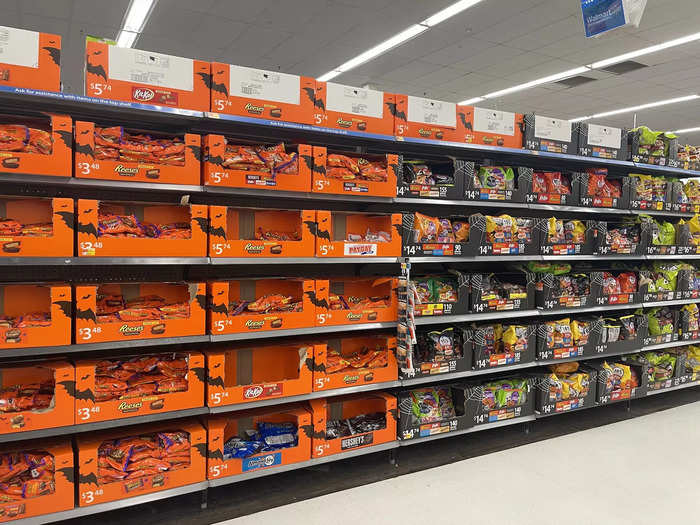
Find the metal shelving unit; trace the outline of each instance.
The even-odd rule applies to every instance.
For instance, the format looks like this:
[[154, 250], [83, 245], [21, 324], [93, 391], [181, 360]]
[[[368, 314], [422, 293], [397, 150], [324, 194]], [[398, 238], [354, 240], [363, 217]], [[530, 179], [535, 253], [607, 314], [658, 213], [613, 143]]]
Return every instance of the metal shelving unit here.
[[[303, 141], [307, 143], [358, 148], [371, 152], [388, 151], [410, 155], [443, 155], [475, 160], [497, 158], [504, 162], [542, 168], [578, 170], [601, 165], [616, 173], [636, 172], [700, 178], [700, 172], [630, 162], [500, 147], [396, 137], [290, 123], [98, 99], [76, 95], [0, 87], [0, 106], [11, 107], [19, 105], [33, 110], [69, 114], [76, 118], [98, 119], [190, 130], [196, 132], [223, 132], [254, 139], [259, 137]], [[353, 206], [372, 211], [395, 206], [461, 208], [470, 213], [474, 209], [510, 209], [603, 216], [649, 214], [644, 210], [628, 210], [522, 203], [352, 196], [196, 185], [181, 185], [59, 177], [46, 177], [4, 172], [0, 176], [0, 183], [10, 193], [57, 194], [75, 196], [99, 194], [128, 197], [148, 195], [148, 199], [180, 202], [248, 204], [252, 201], [277, 204], [289, 200], [297, 206], [309, 201], [313, 207], [328, 202], [330, 207]], [[388, 389], [531, 368], [547, 364], [617, 356], [623, 353], [611, 353], [598, 356], [532, 362], [491, 369], [467, 371], [356, 386], [295, 396], [216, 407], [202, 407], [123, 419], [11, 434], [0, 436], [0, 442], [68, 435], [149, 422], [242, 410], [383, 389]], [[259, 477], [458, 435], [534, 421], [543, 415], [533, 415], [481, 425], [463, 430], [406, 441], [395, 441], [301, 462], [198, 483], [108, 503], [14, 521], [19, 524], [38, 524], [76, 518], [195, 492]], [[263, 258], [155, 257], [117, 258], [47, 257], [43, 258], [0, 258], [1, 267], [141, 267], [145, 266], [168, 267], [282, 265], [399, 264], [401, 257], [357, 258]], [[256, 332], [153, 339], [1, 350], [0, 358], [29, 357], [192, 344], [249, 340], [397, 328], [397, 322], [387, 322]], [[576, 314], [653, 306], [689, 304], [700, 300], [684, 300], [632, 304], [597, 306], [574, 309], [492, 312], [416, 318], [417, 325]], [[410, 257], [410, 263], [464, 263], [565, 260], [573, 261], [608, 260], [699, 259], [700, 255], [678, 256], [556, 256], [529, 255], [523, 256], [441, 257]], [[677, 341], [636, 349], [625, 353], [687, 345], [700, 341]], [[659, 211], [652, 214], [672, 217], [692, 217], [691, 213]], [[699, 385], [695, 382], [648, 393], [652, 395]]]

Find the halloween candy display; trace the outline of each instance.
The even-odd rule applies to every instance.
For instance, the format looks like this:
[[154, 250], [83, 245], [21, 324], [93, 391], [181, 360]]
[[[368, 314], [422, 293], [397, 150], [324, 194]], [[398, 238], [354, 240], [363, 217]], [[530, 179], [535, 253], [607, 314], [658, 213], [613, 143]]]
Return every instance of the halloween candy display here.
[[325, 440], [331, 440], [363, 433], [372, 432], [386, 428], [386, 413], [382, 412], [363, 414], [346, 419], [332, 420], [327, 421]]
[[224, 168], [243, 171], [255, 171], [273, 174], [280, 173], [293, 174], [298, 172], [298, 156], [296, 152], [288, 153], [283, 142], [272, 146], [262, 145], [244, 145], [230, 144], [230, 139], [226, 139], [226, 144], [222, 164]]
[[507, 380], [500, 380], [488, 382], [482, 385], [483, 396], [481, 401], [484, 409], [491, 410], [516, 407], [525, 404], [528, 396], [527, 379], [509, 379]]
[[443, 303], [453, 303], [459, 300], [457, 279], [451, 276], [437, 276], [433, 277], [418, 278], [413, 281], [416, 292], [416, 304]]
[[492, 301], [501, 299], [510, 300], [514, 300], [518, 299], [523, 300], [527, 298], [527, 287], [517, 283], [507, 281], [507, 276], [499, 276], [492, 274], [487, 275], [482, 275], [481, 284], [478, 295], [477, 300], [484, 302]]
[[17, 124], [0, 124], [0, 151], [17, 152], [44, 155], [51, 155], [53, 147], [53, 139], [50, 131]]
[[105, 128], [95, 127], [95, 160], [109, 160], [129, 162], [151, 163], [178, 166], [185, 166], [185, 144], [180, 137], [153, 136], [147, 133], [134, 133], [126, 130], [120, 126]]
[[417, 344], [415, 348], [416, 360], [421, 363], [434, 363], [462, 357], [463, 355], [460, 338], [455, 332], [454, 328], [450, 327], [442, 330], [422, 330], [417, 333]]
[[474, 174], [473, 187], [478, 189], [509, 190], [514, 189], [514, 173], [513, 168], [509, 167], [493, 166], [480, 166], [477, 172]]
[[96, 314], [98, 323], [111, 323], [120, 322], [174, 319], [183, 319], [189, 317], [189, 306], [188, 302], [176, 303], [167, 303], [165, 299], [156, 295], [143, 296], [127, 299], [120, 295], [98, 294], [97, 299], [97, 310]]
[[186, 358], [171, 354], [146, 356], [139, 358], [132, 358], [125, 361], [117, 360], [105, 360], [98, 362], [95, 368], [96, 377], [95, 382], [95, 397], [97, 402], [102, 402], [114, 399], [125, 399], [160, 394], [186, 391], [188, 387], [187, 379], [188, 365]]
[[527, 349], [530, 332], [528, 325], [512, 325], [491, 324], [472, 327], [477, 335], [476, 339], [476, 343], [479, 347], [482, 355], [488, 356], [496, 354], [521, 352]]
[[592, 325], [590, 321], [576, 319], [564, 318], [558, 320], [548, 321], [543, 324], [545, 336], [545, 344], [547, 349], [556, 350], [565, 348], [585, 346], [588, 343]]
[[[550, 373], [548, 376], [548, 403], [554, 403], [587, 396], [591, 385], [590, 374], [584, 371], [579, 371], [579, 362], [572, 362], [549, 366]], [[561, 365], [569, 365], [567, 368]]]
[[98, 469], [97, 482], [101, 485], [122, 481], [127, 481], [190, 467], [190, 437], [187, 432], [173, 431], [165, 432], [137, 435], [125, 438], [105, 441], [98, 448]]
[[186, 239], [191, 238], [191, 225], [185, 222], [181, 223], [158, 224], [143, 222], [139, 221], [134, 215], [121, 215], [106, 213], [101, 213], [98, 217], [98, 237], [135, 238]]
[[631, 160], [638, 162], [645, 162], [651, 164], [658, 164], [662, 165], [667, 164], [669, 160], [676, 160], [678, 147], [677, 142], [677, 136], [670, 132], [654, 131], [645, 126], [641, 126], [629, 131], [628, 140], [631, 146], [630, 150]]
[[[403, 165], [403, 179], [406, 184], [414, 184], [430, 186], [441, 185], [451, 185], [455, 184], [455, 174], [449, 170], [439, 170], [442, 166], [418, 160], [404, 160]], [[329, 154], [329, 163], [331, 156]]]
[[55, 493], [55, 466], [54, 457], [47, 452], [36, 450], [30, 450], [20, 453], [8, 453], [0, 454], [0, 503], [14, 502]]
[[546, 242], [550, 244], [565, 243], [581, 244], [585, 242], [586, 227], [583, 221], [577, 220], [566, 220], [554, 218], [547, 219], [547, 229]]
[[636, 194], [631, 197], [636, 200], [654, 202], [665, 202], [667, 199], [667, 188], [670, 183], [662, 177], [658, 177], [642, 174], [630, 174], [629, 176], [635, 184]]
[[246, 313], [253, 313], [258, 314], [262, 313], [283, 312], [298, 312], [302, 310], [302, 305], [301, 301], [290, 296], [279, 294], [269, 294], [258, 298], [253, 301], [233, 301], [228, 304], [228, 315], [234, 316]]
[[223, 452], [223, 459], [244, 458], [260, 453], [269, 452], [297, 446], [298, 442], [298, 429], [296, 424], [289, 422], [277, 423], [265, 422], [261, 421], [256, 424], [254, 429], [250, 429], [245, 431], [246, 438], [235, 436], [225, 442]]
[[449, 386], [438, 386], [417, 389], [410, 391], [411, 409], [411, 414], [417, 424], [435, 423], [445, 419], [456, 417], [455, 409]]
[[40, 383], [20, 384], [3, 387], [0, 391], [0, 413], [9, 413], [32, 410], [40, 410], [48, 408], [51, 404], [54, 398], [54, 393], [55, 385], [54, 381], [45, 381]]
[[585, 189], [587, 197], [602, 199], [600, 203], [593, 202], [594, 205], [602, 205], [608, 207], [612, 206], [612, 200], [622, 198], [622, 184], [620, 180], [611, 178], [608, 175], [607, 169], [603, 168], [592, 168], [587, 171], [588, 183]]
[[572, 193], [571, 182], [568, 175], [558, 172], [547, 172], [535, 171], [532, 176], [532, 193], [544, 193], [564, 195], [568, 195]]
[[498, 216], [485, 216], [486, 224], [486, 243], [523, 243], [527, 244], [532, 243], [534, 227], [534, 220], [525, 218], [515, 218], [505, 214]]
[[386, 163], [382, 162], [370, 161], [364, 158], [351, 156], [335, 153], [328, 153], [326, 161], [326, 176], [333, 179], [338, 179], [346, 181], [361, 180], [380, 182], [384, 182], [388, 179]]
[[627, 364], [618, 362], [609, 363], [605, 361], [601, 364], [602, 376], [599, 385], [603, 385], [604, 391], [598, 394], [612, 395], [635, 387], [639, 385], [639, 379], [635, 370]]
[[328, 348], [326, 357], [325, 374], [338, 373], [354, 373], [376, 368], [386, 367], [388, 362], [387, 349], [379, 347], [372, 349], [368, 347], [363, 347], [353, 353], [343, 355], [337, 350], [333, 348]]

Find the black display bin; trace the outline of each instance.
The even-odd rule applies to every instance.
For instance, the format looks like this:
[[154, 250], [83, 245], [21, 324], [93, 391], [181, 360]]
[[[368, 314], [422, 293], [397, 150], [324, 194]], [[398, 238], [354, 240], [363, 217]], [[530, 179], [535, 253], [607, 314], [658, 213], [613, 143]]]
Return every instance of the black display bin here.
[[[596, 345], [600, 340], [600, 333], [602, 325], [602, 319], [598, 318], [588, 318], [583, 320], [592, 323], [588, 339], [584, 345], [574, 345], [572, 340], [572, 346], [557, 348], [549, 348], [547, 345], [547, 326], [543, 321], [538, 325], [537, 332], [537, 360], [541, 361], [578, 358], [593, 356], [596, 354]], [[558, 320], [553, 318], [550, 322]]]
[[[414, 365], [413, 370], [409, 373], [402, 371], [399, 374], [406, 379], [411, 378], [430, 377], [443, 375], [448, 373], [468, 371], [472, 369], [473, 355], [473, 339], [469, 330], [459, 326], [451, 326], [454, 330], [455, 341], [454, 344], [459, 345], [461, 349], [462, 357], [455, 356], [446, 360], [438, 361], [418, 361], [417, 355], [418, 351], [414, 351]], [[442, 325], [431, 329], [420, 327], [417, 328], [417, 341], [416, 346], [422, 345], [423, 335], [430, 332], [440, 332], [448, 326]]]
[[[549, 219], [536, 219], [536, 224], [540, 241], [540, 253], [543, 255], [558, 255], [562, 256], [571, 255], [589, 255], [593, 254], [597, 236], [597, 221], [589, 220], [582, 221], [585, 226], [584, 243], [558, 242], [549, 242]], [[560, 219], [565, 221], [568, 219]]]
[[628, 209], [644, 211], [646, 210], [657, 211], [671, 211], [673, 202], [673, 186], [670, 181], [666, 181], [664, 197], [664, 201], [652, 201], [641, 198], [638, 194], [638, 190], [637, 188], [639, 181], [636, 177], [629, 177], [629, 199], [627, 207]]
[[[614, 380], [610, 375], [608, 370], [602, 367], [603, 361], [596, 361], [587, 364], [597, 371], [596, 403], [602, 405], [620, 401], [638, 398], [646, 396], [648, 388], [648, 377], [643, 366], [632, 363], [625, 363], [635, 370], [639, 379], [639, 386], [632, 388], [613, 390], [607, 388], [609, 379]], [[608, 364], [614, 367], [615, 360], [609, 359]]]
[[582, 174], [577, 172], [561, 172], [562, 176], [568, 178], [571, 193], [567, 194], [535, 191], [537, 188], [534, 187], [535, 170], [531, 168], [518, 168], [519, 172], [519, 183], [522, 188], [525, 188], [525, 202], [533, 204], [561, 205], [576, 206], [580, 205], [580, 181]]
[[[555, 297], [555, 289], [557, 276], [550, 273], [543, 273], [539, 274], [531, 274], [531, 279], [536, 280], [536, 306], [544, 310], [561, 311], [564, 315], [567, 310], [596, 305], [596, 297], [594, 294], [599, 291], [599, 287], [589, 286], [590, 293], [588, 295]], [[588, 276], [589, 281], [592, 279]]]
[[468, 166], [474, 163], [449, 158], [424, 160], [417, 161], [429, 167], [436, 174], [451, 174], [454, 178], [454, 184], [422, 184], [412, 181], [411, 169], [410, 165], [414, 163], [413, 159], [409, 159], [404, 156], [399, 156], [397, 186], [397, 197], [410, 198], [427, 198], [441, 200], [463, 200], [465, 181], [470, 171]]
[[525, 202], [525, 195], [527, 190], [527, 186], [523, 184], [522, 171], [528, 169], [510, 166], [514, 173], [513, 189], [508, 189], [482, 188], [476, 181], [481, 167], [498, 166], [498, 164], [488, 161], [482, 163], [466, 162], [465, 173], [463, 199], [470, 201], [485, 201], [498, 202], [521, 203]]
[[471, 335], [473, 342], [473, 369], [478, 370], [494, 369], [506, 366], [534, 362], [536, 355], [537, 333], [537, 324], [532, 324], [511, 322], [502, 324], [504, 330], [513, 325], [524, 326], [526, 330], [526, 342], [522, 347], [516, 348], [513, 352], [493, 354], [488, 351], [485, 341], [488, 328], [484, 326], [475, 326], [471, 331]]
[[607, 255], [635, 255], [640, 256], [646, 254], [646, 243], [641, 231], [641, 225], [637, 225], [640, 231], [639, 242], [630, 244], [628, 247], [616, 246], [608, 243], [607, 234], [609, 229], [614, 229], [618, 223], [599, 221], [596, 223], [597, 232], [595, 236], [593, 253], [596, 255], [606, 256]]
[[564, 400], [558, 399], [552, 395], [551, 387], [555, 387], [554, 382], [549, 373], [536, 374], [535, 390], [536, 394], [535, 409], [540, 414], [555, 414], [577, 410], [591, 407], [595, 405], [597, 382], [597, 370], [584, 366], [580, 366], [578, 372], [584, 372], [589, 374], [589, 384], [588, 393], [584, 396], [575, 397]]
[[[462, 390], [465, 403], [465, 417], [474, 426], [514, 419], [534, 414], [536, 396], [534, 390], [535, 379], [531, 377], [513, 376], [505, 376], [476, 383], [470, 382], [454, 385], [453, 388]], [[525, 396], [523, 402], [513, 406], [502, 408], [490, 408], [484, 404], [484, 384], [500, 381], [510, 380], [511, 379], [526, 379]]]
[[531, 310], [535, 308], [535, 283], [532, 278], [533, 274], [525, 274], [521, 272], [510, 272], [494, 275], [503, 282], [509, 282], [524, 285], [526, 290], [526, 296], [524, 299], [520, 298], [504, 298], [485, 300], [482, 299], [485, 288], [488, 275], [484, 274], [471, 274], [471, 289], [470, 298], [471, 312], [480, 313], [496, 311], [508, 311]]
[[628, 151], [628, 160], [635, 162], [656, 165], [674, 167], [679, 167], [678, 154], [678, 138], [671, 139], [665, 138], [664, 140], [668, 141], [668, 152], [666, 156], [650, 156], [639, 153], [639, 147], [641, 131], [639, 130], [634, 131], [630, 130], [627, 135]]
[[399, 440], [404, 441], [467, 429], [473, 426], [473, 418], [467, 412], [467, 401], [465, 397], [465, 390], [454, 385], [435, 385], [441, 387], [448, 388], [455, 408], [455, 417], [445, 418], [436, 422], [423, 423], [413, 414], [412, 392], [419, 390], [435, 388], [430, 386], [410, 390], [402, 391], [397, 394], [399, 414], [397, 432]]
[[588, 189], [590, 177], [589, 173], [582, 173], [579, 178], [580, 188], [579, 192], [580, 196], [580, 206], [592, 208], [602, 208], [627, 209], [629, 202], [629, 177], [614, 178], [621, 181], [620, 197], [601, 197], [589, 194]]
[[[454, 270], [449, 270], [448, 278], [451, 278], [457, 281], [458, 289], [457, 287], [458, 299], [456, 302], [428, 303], [415, 304], [414, 313], [414, 317], [432, 317], [446, 315], [459, 315], [469, 313], [470, 305], [470, 275]], [[439, 279], [440, 275], [433, 275]], [[416, 279], [419, 279], [423, 276], [417, 276]]]

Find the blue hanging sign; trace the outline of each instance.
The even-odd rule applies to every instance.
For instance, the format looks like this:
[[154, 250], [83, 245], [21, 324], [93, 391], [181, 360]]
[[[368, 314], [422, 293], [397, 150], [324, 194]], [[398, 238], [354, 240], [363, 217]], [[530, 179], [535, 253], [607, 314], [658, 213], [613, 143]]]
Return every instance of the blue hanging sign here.
[[608, 31], [624, 26], [627, 22], [625, 14], [625, 6], [623, 0], [581, 0], [581, 6], [586, 37], [593, 37]]

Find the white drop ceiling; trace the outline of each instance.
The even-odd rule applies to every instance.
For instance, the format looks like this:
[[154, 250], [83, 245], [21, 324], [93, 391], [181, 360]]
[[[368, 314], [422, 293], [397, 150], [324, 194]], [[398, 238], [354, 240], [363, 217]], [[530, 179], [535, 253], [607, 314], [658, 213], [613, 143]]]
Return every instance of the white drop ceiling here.
[[[700, 31], [700, 0], [650, 0], [639, 28], [619, 30], [595, 39], [585, 39], [578, 0], [486, 0], [372, 61], [337, 77], [334, 81], [354, 85], [370, 84], [379, 89], [456, 102]], [[398, 32], [451, 4], [453, 0], [159, 0], [136, 47], [170, 54], [239, 64], [317, 77]], [[650, 67], [620, 75], [598, 71], [585, 74], [598, 80], [574, 88], [550, 84], [479, 103], [483, 107], [571, 118], [700, 92], [700, 41], [634, 59]], [[63, 90], [81, 94], [84, 39], [87, 34], [115, 38], [130, 0], [1, 0], [0, 7], [1, 24], [63, 35]], [[700, 100], [640, 111], [637, 121], [656, 129], [675, 129], [700, 126]], [[600, 123], [623, 127], [632, 125], [632, 113], [608, 117]], [[700, 133], [686, 137], [691, 142], [700, 142]]]

